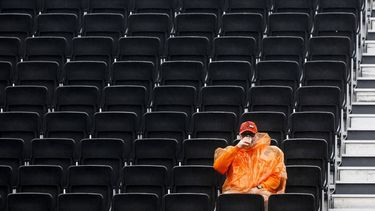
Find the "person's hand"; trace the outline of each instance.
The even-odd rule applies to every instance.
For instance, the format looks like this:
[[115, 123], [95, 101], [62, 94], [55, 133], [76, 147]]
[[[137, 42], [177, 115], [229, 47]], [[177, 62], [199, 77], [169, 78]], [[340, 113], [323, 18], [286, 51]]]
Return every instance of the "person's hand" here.
[[249, 137], [243, 137], [238, 143], [236, 146], [239, 148], [246, 148], [251, 147], [253, 142], [253, 138]]

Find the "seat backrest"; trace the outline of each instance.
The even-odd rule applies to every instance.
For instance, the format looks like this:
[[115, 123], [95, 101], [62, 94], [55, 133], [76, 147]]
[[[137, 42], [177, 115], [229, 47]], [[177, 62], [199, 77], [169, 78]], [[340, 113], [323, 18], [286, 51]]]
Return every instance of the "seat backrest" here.
[[27, 160], [30, 156], [31, 146], [31, 140], [34, 138], [38, 138], [40, 134], [40, 118], [38, 113], [32, 112], [4, 112], [0, 114], [0, 138], [21, 138], [24, 142], [24, 155]]
[[323, 182], [321, 176], [321, 172], [320, 168], [316, 166], [300, 165], [295, 165], [289, 166], [289, 164], [286, 168], [288, 176], [286, 187], [286, 193], [308, 193], [314, 195], [316, 204], [315, 206], [318, 207], [323, 206], [320, 204], [322, 197], [323, 186]]
[[276, 13], [295, 12], [308, 14], [309, 15], [312, 17], [314, 16], [318, 1], [314, 0], [275, 0], [273, 5], [274, 7], [273, 8]]
[[207, 68], [209, 53], [210, 55], [209, 48], [209, 41], [206, 37], [190, 36], [181, 36], [177, 37], [172, 37], [167, 40], [166, 55], [166, 60], [174, 61], [183, 60], [199, 61], [203, 63], [205, 68], [206, 66]]
[[144, 114], [142, 122], [143, 122], [142, 133], [144, 138], [169, 138], [174, 139], [178, 141], [177, 154], [180, 155], [183, 140], [187, 138], [188, 132], [187, 134], [188, 126], [188, 117], [186, 113], [182, 112], [176, 112], [166, 111], [164, 112], [152, 112]]
[[158, 197], [158, 199], [167, 193], [167, 184], [169, 183], [168, 178], [167, 170], [165, 166], [155, 165], [134, 165], [132, 166], [124, 166], [122, 174], [122, 181], [121, 192], [126, 193], [141, 193], [156, 194]]
[[134, 85], [117, 85], [113, 86], [105, 87], [102, 99], [102, 107], [101, 105], [103, 111], [115, 111], [134, 112], [137, 116], [138, 123], [141, 119], [141, 118], [146, 111], [148, 104], [148, 94], [146, 88], [142, 86]]
[[291, 87], [295, 91], [299, 86], [300, 78], [302, 74], [301, 68], [297, 62], [293, 61], [283, 61], [262, 61], [256, 64], [256, 75], [255, 77], [256, 81], [256, 85], [268, 85], [287, 86]]
[[235, 113], [238, 118], [244, 111], [245, 103], [245, 92], [243, 88], [239, 86], [232, 86], [222, 85], [220, 86], [207, 86], [202, 88], [199, 95], [200, 99], [200, 111], [218, 111], [231, 112]]
[[179, 85], [194, 86], [196, 90], [200, 90], [204, 83], [206, 73], [203, 67], [203, 63], [196, 61], [169, 61], [161, 63], [160, 74], [160, 81], [159, 79], [161, 85]]
[[155, 37], [159, 38], [160, 42], [160, 46], [164, 46], [167, 39], [171, 33], [172, 25], [171, 21], [169, 16], [165, 14], [148, 13], [146, 14], [133, 14], [129, 16], [128, 21], [128, 27], [126, 33], [130, 36], [146, 36]]
[[96, 138], [114, 138], [121, 139], [125, 142], [124, 151], [125, 155], [129, 154], [132, 148], [132, 143], [137, 137], [139, 129], [139, 124], [137, 121], [137, 116], [132, 112], [119, 112], [115, 111], [113, 112], [100, 112], [94, 114], [94, 120], [92, 136]]
[[305, 46], [304, 41], [301, 37], [289, 36], [280, 36], [278, 37], [269, 37], [263, 38], [263, 42], [261, 58], [263, 60], [284, 60], [297, 61], [300, 65], [304, 62], [305, 54]]
[[87, 36], [85, 37], [77, 37], [73, 38], [72, 43], [72, 61], [90, 61], [94, 60], [106, 62], [108, 69], [114, 61], [114, 51], [113, 49], [114, 41], [111, 37], [101, 36]]
[[321, 177], [320, 182], [322, 185], [326, 185], [328, 178], [329, 173], [328, 170], [329, 157], [328, 154], [328, 145], [326, 141], [322, 139], [306, 138], [298, 138], [294, 139], [289, 139], [282, 141], [281, 147], [284, 153], [284, 158], [286, 165], [308, 165], [320, 167], [319, 168], [321, 172]]
[[160, 165], [165, 166], [168, 170], [170, 176], [173, 166], [177, 165], [177, 149], [178, 143], [175, 139], [161, 138], [145, 138], [143, 139], [139, 139], [135, 140], [134, 145], [134, 163], [137, 165]]
[[218, 17], [221, 16], [221, 15], [223, 11], [224, 1], [220, 0], [199, 1], [197, 0], [189, 1], [191, 0], [182, 0], [180, 3], [182, 13], [212, 13], [218, 16]]
[[25, 55], [24, 60], [29, 61], [35, 61], [39, 60], [46, 61], [53, 61], [58, 62], [60, 67], [66, 62], [66, 56], [67, 40], [63, 37], [53, 37], [48, 36], [44, 37], [30, 37], [26, 38], [25, 43]]
[[0, 52], [0, 57], [1, 61], [6, 61], [11, 63], [12, 67], [12, 69], [15, 69], [16, 65], [16, 63], [20, 61], [22, 52], [23, 52], [21, 46], [21, 41], [19, 38], [13, 37], [0, 37], [0, 47], [1, 45]]
[[[13, 170], [12, 175], [10, 171], [9, 177], [10, 175], [11, 177], [11, 184], [9, 185], [14, 185], [14, 187], [17, 183], [18, 175], [18, 167], [24, 164], [24, 142], [22, 139], [16, 138], [0, 138], [0, 165], [3, 166], [7, 166], [11, 167], [11, 170]], [[6, 199], [6, 195], [4, 195], [2, 188], [4, 187], [0, 188], [0, 194], [3, 199]], [[4, 170], [4, 175], [6, 175], [7, 169], [6, 168], [0, 170]], [[4, 186], [4, 184], [0, 185], [0, 186]]]
[[212, 207], [215, 203], [217, 194], [217, 185], [218, 179], [215, 171], [212, 166], [175, 166], [172, 173], [173, 174], [172, 191], [174, 193], [203, 193], [208, 195]]
[[[209, 13], [181, 13], [176, 16], [176, 23], [175, 30], [176, 36], [200, 36], [205, 37], [211, 41], [213, 40], [213, 39], [217, 34], [217, 18], [215, 14]], [[194, 1], [190, 1], [188, 2], [192, 2]]]
[[37, 0], [14, 0], [16, 1], [8, 0], [2, 0], [0, 4], [1, 12], [2, 13], [25, 13], [30, 15], [33, 17], [35, 17], [38, 13], [40, 9]]
[[160, 209], [159, 197], [155, 194], [149, 193], [121, 193], [123, 194], [118, 194], [114, 195], [112, 203], [112, 211], [132, 210], [136, 211], [141, 210], [155, 211], [159, 211]]
[[[32, 139], [32, 150], [30, 164], [33, 165], [57, 165], [62, 167], [65, 175], [66, 170], [69, 166], [74, 164], [76, 159], [76, 144], [73, 139], [65, 138], [45, 138], [41, 139]], [[65, 176], [62, 180], [65, 181]]]
[[318, 11], [319, 12], [349, 12], [353, 13], [358, 17], [360, 17], [360, 13], [362, 10], [364, 2], [363, 0], [349, 0], [345, 1], [331, 0], [321, 0], [320, 2], [319, 0]]
[[183, 145], [183, 159], [182, 164], [187, 165], [213, 165], [214, 157], [214, 153], [215, 151], [218, 147], [225, 148], [228, 144], [226, 140], [217, 138], [191, 138], [193, 139], [188, 139], [184, 140]]
[[223, 37], [218, 37], [214, 39], [213, 60], [232, 60], [245, 61], [249, 62], [253, 66], [255, 66], [255, 61], [258, 56], [256, 41], [253, 37], [235, 36], [225, 36]]
[[335, 128], [339, 131], [341, 124], [341, 111], [343, 104], [343, 98], [341, 90], [337, 87], [333, 86], [305, 86], [299, 88], [296, 93], [296, 100], [295, 98], [296, 106], [296, 111], [321, 111], [332, 112], [335, 117]]
[[15, 85], [30, 85], [45, 86], [48, 91], [48, 104], [51, 105], [53, 100], [55, 90], [57, 86], [60, 79], [59, 63], [52, 61], [26, 61], [24, 62], [17, 63], [16, 69], [15, 80]]
[[113, 193], [113, 189], [115, 184], [113, 180], [113, 172], [111, 167], [106, 165], [86, 165], [82, 166], [72, 166], [68, 168], [68, 177], [67, 193], [100, 193], [103, 197], [103, 201], [105, 209], [109, 208]]
[[75, 14], [77, 17], [80, 24], [83, 13], [84, 8], [83, 1], [81, 0], [43, 0], [42, 5], [43, 3], [42, 13], [68, 13]]
[[[11, 181], [13, 180], [12, 177], [13, 177], [12, 172], [12, 167], [11, 167], [7, 165], [0, 165], [0, 191], [1, 199], [5, 202], [7, 198], [8, 194], [12, 193], [13, 185], [17, 185]], [[0, 206], [1, 209], [5, 208], [5, 206]]]
[[[309, 61], [305, 63], [303, 76], [302, 83], [303, 86], [335, 86], [339, 87], [342, 93], [346, 93], [347, 88], [347, 69], [345, 63], [340, 61]], [[345, 94], [342, 95], [345, 96]]]
[[58, 202], [57, 211], [81, 211], [85, 210], [96, 211], [105, 211], [103, 197], [101, 194], [93, 193], [69, 193], [65, 194], [60, 194], [58, 198]]
[[158, 67], [160, 62], [160, 57], [163, 53], [164, 49], [159, 38], [155, 37], [143, 36], [132, 36], [128, 37], [124, 37], [120, 38], [119, 43], [119, 52], [117, 56], [117, 61], [148, 61], [153, 63], [155, 67]]
[[14, 193], [9, 195], [7, 199], [7, 210], [12, 211], [20, 211], [24, 210], [37, 211], [53, 211], [54, 209], [54, 205], [53, 200], [51, 195], [47, 193]]
[[129, 155], [130, 154], [125, 154], [125, 149], [129, 153], [129, 149], [131, 146], [128, 140], [126, 143], [124, 140], [113, 138], [96, 138], [92, 139], [85, 139], [81, 140], [80, 145], [81, 143], [80, 164], [83, 165], [107, 165], [112, 167], [113, 173], [113, 178], [114, 184], [118, 187], [119, 183], [120, 173]]
[[270, 111], [283, 112], [287, 117], [292, 112], [293, 106], [293, 92], [292, 88], [285, 86], [256, 86], [249, 89], [248, 95], [249, 111]]
[[124, 17], [122, 14], [106, 13], [90, 13], [92, 14], [88, 14], [84, 15], [83, 20], [82, 35], [85, 36], [106, 36], [111, 37], [114, 41], [115, 46], [117, 46], [117, 42], [121, 36], [122, 37], [125, 33], [125, 26], [126, 26]]
[[55, 94], [55, 98], [54, 107], [56, 111], [78, 111], [87, 113], [91, 117], [98, 111], [99, 107], [99, 92], [98, 88], [94, 86], [78, 85], [72, 85], [70, 86], [57, 87]]
[[154, 1], [142, 0], [138, 0], [133, 2], [133, 11], [136, 13], [160, 13], [170, 15], [168, 16], [173, 17], [175, 9], [177, 9], [178, 3], [176, 0], [164, 0]]
[[4, 105], [4, 95], [5, 89], [6, 87], [11, 85], [11, 83], [13, 80], [13, 74], [12, 65], [10, 62], [4, 61], [0, 61], [0, 107], [3, 107]]
[[201, 112], [197, 113], [193, 113], [192, 121], [191, 138], [221, 138], [226, 140], [230, 145], [236, 137], [237, 122], [237, 118], [235, 114], [231, 112]]
[[277, 140], [275, 141], [280, 142], [286, 138], [287, 132], [288, 121], [286, 116], [284, 113], [280, 112], [275, 112], [271, 111], [265, 112], [260, 111], [256, 111], [254, 112], [249, 112], [242, 114], [240, 121], [240, 123], [247, 121], [251, 121], [256, 123], [259, 132], [264, 132], [269, 134], [271, 138]]
[[210, 206], [209, 197], [207, 194], [197, 193], [174, 193], [172, 194], [166, 194], [163, 198], [163, 211], [173, 211], [177, 210], [184, 211], [192, 210], [199, 211], [209, 211], [213, 209]]
[[151, 105], [153, 111], [175, 111], [184, 112], [188, 115], [189, 119], [194, 111], [195, 112], [196, 107], [197, 103], [197, 96], [195, 88], [191, 86], [173, 85], [169, 85], [165, 86], [154, 87]]
[[[41, 36], [60, 36], [66, 38], [67, 44], [66, 55], [71, 56], [71, 51], [72, 39], [78, 35], [80, 27], [80, 20], [78, 14], [66, 13], [53, 14], [48, 13], [44, 13], [37, 16], [37, 26], [36, 35]], [[72, 11], [67, 10], [70, 12]]]
[[216, 203], [217, 208], [217, 211], [239, 211], [243, 210], [254, 211], [264, 211], [264, 200], [262, 196], [261, 195], [251, 194], [220, 194]]
[[269, 199], [269, 203], [268, 207], [269, 211], [276, 211], [291, 210], [295, 211], [299, 210], [312, 211], [316, 211], [317, 209], [315, 206], [315, 200], [316, 200], [312, 194], [304, 194], [300, 193], [294, 194], [289, 193], [291, 194], [275, 194], [270, 196]]
[[109, 74], [106, 63], [102, 61], [72, 61], [64, 64], [63, 77], [64, 85], [85, 85], [96, 86], [100, 92], [109, 81]]
[[246, 90], [250, 88], [253, 75], [253, 69], [250, 63], [245, 61], [213, 61], [215, 62], [210, 62], [208, 68], [207, 85], [226, 85], [239, 86]]
[[262, 15], [263, 17], [267, 17], [268, 12], [271, 8], [271, 1], [267, 0], [257, 0], [253, 1], [239, 0], [229, 0], [227, 1], [226, 10], [224, 10], [228, 13], [245, 13], [243, 12], [250, 13], [258, 13]]
[[0, 36], [9, 37], [16, 37], [20, 39], [23, 42], [26, 37], [30, 37], [33, 33], [33, 25], [32, 16], [29, 15], [24, 13], [20, 14], [18, 13], [14, 14], [10, 13], [4, 13], [0, 14]]
[[146, 61], [121, 61], [113, 63], [111, 74], [111, 81], [113, 85], [133, 85], [144, 86], [150, 94], [152, 90], [157, 76], [155, 66], [152, 62]]
[[63, 171], [62, 167], [58, 166], [48, 165], [35, 165], [31, 166], [21, 166], [19, 169], [19, 182], [17, 190], [19, 192], [39, 192], [51, 194], [51, 195], [55, 200], [59, 194], [63, 192], [62, 180], [63, 178]]
[[84, 138], [88, 138], [89, 134], [89, 117], [87, 113], [81, 112], [53, 112], [51, 113], [47, 113], [44, 118], [44, 137], [51, 138], [71, 138], [77, 142]]
[[50, 106], [48, 102], [48, 92], [47, 88], [43, 86], [38, 86], [23, 85], [19, 86], [10, 86], [5, 89], [5, 102], [4, 111], [25, 111], [34, 112], [38, 113], [41, 118], [47, 111]]
[[128, 0], [112, 0], [104, 2], [100, 0], [90, 0], [89, 3], [88, 8], [88, 12], [91, 13], [119, 13], [123, 15], [125, 17], [127, 17], [130, 11], [130, 1]]
[[332, 159], [337, 152], [335, 152], [335, 136], [336, 132], [335, 125], [335, 119], [333, 113], [329, 112], [294, 112], [289, 118], [289, 125], [290, 131], [289, 138], [314, 138], [323, 139], [327, 141], [328, 147], [328, 156]]

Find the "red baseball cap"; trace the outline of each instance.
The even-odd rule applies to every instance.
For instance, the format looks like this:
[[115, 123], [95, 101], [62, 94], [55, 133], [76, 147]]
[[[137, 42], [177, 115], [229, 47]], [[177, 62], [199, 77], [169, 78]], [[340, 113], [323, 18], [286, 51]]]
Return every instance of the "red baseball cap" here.
[[257, 127], [255, 123], [251, 121], [245, 121], [247, 122], [243, 122], [240, 127], [240, 134], [244, 133], [245, 132], [250, 132], [254, 134], [256, 134], [258, 131]]

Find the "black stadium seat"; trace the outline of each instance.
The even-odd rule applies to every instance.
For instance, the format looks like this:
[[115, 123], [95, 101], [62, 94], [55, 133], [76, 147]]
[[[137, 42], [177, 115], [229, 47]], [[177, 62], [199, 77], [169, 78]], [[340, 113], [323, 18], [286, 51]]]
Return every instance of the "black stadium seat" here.
[[[3, 202], [5, 202], [7, 198], [8, 194], [12, 193], [12, 188], [13, 190], [12, 183], [12, 169], [10, 166], [2, 165], [0, 167], [0, 195]], [[4, 203], [0, 208], [1, 209], [3, 210], [6, 207]]]
[[269, 197], [269, 201], [268, 210], [271, 211], [282, 211], [286, 210], [291, 211], [296, 211], [300, 210], [309, 211], [317, 211], [317, 209], [315, 206], [315, 197], [311, 194], [306, 194], [298, 193], [294, 194], [290, 193], [291, 194], [276, 194], [272, 195]]
[[51, 211], [55, 210], [52, 197], [50, 194], [46, 193], [13, 193], [8, 196], [7, 203], [7, 210], [10, 211], [22, 211], [26, 210], [33, 211]]
[[281, 112], [288, 116], [292, 113], [294, 100], [293, 92], [292, 88], [285, 86], [254, 86], [256, 87], [251, 87], [248, 93], [248, 105], [249, 111], [272, 111]]
[[46, 87], [42, 86], [23, 86], [10, 86], [5, 89], [5, 98], [4, 111], [25, 111], [34, 112], [38, 113], [41, 118], [45, 113], [47, 113], [50, 106], [48, 102], [48, 91]]
[[278, 60], [280, 61], [262, 61], [257, 63], [256, 68], [255, 84], [263, 86], [264, 85], [268, 85], [287, 86], [291, 87], [294, 91], [298, 88], [300, 80], [302, 73], [301, 69], [298, 63], [294, 61], [284, 61]]
[[317, 7], [317, 1], [315, 0], [300, 0], [296, 1], [284, 0], [274, 0], [274, 6], [273, 8], [274, 12], [279, 13], [293, 12], [309, 14], [308, 15], [313, 18]]
[[74, 14], [78, 17], [78, 22], [81, 23], [81, 21], [83, 14], [84, 7], [83, 2], [82, 0], [43, 0], [42, 3], [43, 4], [42, 13], [69, 13]]
[[162, 196], [167, 193], [167, 171], [166, 167], [158, 165], [134, 165], [132, 166], [127, 166], [123, 168], [122, 176], [122, 180], [121, 193], [141, 193], [156, 194], [160, 200]]
[[45, 37], [32, 37], [26, 38], [25, 43], [25, 56], [24, 60], [29, 61], [53, 61], [58, 62], [60, 67], [66, 62], [66, 56], [67, 40], [62, 37], [57, 37], [47, 36]]
[[217, 211], [240, 211], [244, 210], [253, 211], [264, 211], [264, 200], [262, 196], [261, 195], [253, 194], [221, 194], [218, 198], [216, 206], [217, 206]]
[[23, 62], [17, 63], [15, 77], [15, 85], [32, 85], [43, 86], [47, 88], [48, 92], [48, 104], [51, 105], [53, 101], [54, 95], [55, 90], [58, 85], [60, 78], [59, 63], [52, 61], [27, 61]]
[[196, 90], [200, 90], [204, 83], [205, 79], [206, 73], [201, 62], [193, 61], [168, 61], [161, 64], [159, 82], [160, 80], [160, 85], [181, 85], [194, 86]]
[[103, 198], [103, 203], [105, 210], [109, 210], [108, 209], [112, 200], [113, 190], [115, 184], [113, 178], [113, 172], [111, 167], [106, 165], [85, 165], [81, 166], [72, 166], [68, 168], [68, 182], [66, 190], [67, 193], [96, 193], [100, 194]]
[[137, 118], [134, 113], [128, 112], [102, 112], [98, 113], [95, 113], [94, 118], [94, 122], [92, 134], [92, 137], [97, 138], [114, 138], [123, 140], [124, 144], [123, 150], [124, 158], [129, 155], [132, 148], [132, 143], [137, 137], [139, 129]]
[[178, 36], [200, 36], [205, 37], [211, 42], [217, 34], [217, 16], [211, 13], [183, 13], [177, 15], [176, 18], [175, 35]]
[[146, 111], [148, 104], [148, 94], [146, 88], [142, 86], [130, 85], [118, 85], [114, 86], [109, 86], [104, 88], [104, 92], [102, 98], [102, 107], [101, 105], [103, 111], [116, 111], [133, 112], [137, 115], [137, 119], [140, 123], [141, 118]]
[[1, 13], [23, 13], [31, 15], [31, 17], [35, 17], [38, 13], [40, 9], [37, 0], [2, 0], [0, 4], [0, 8]]
[[15, 37], [19, 38], [22, 42], [22, 44], [26, 37], [28, 37], [32, 36], [33, 32], [33, 25], [32, 18], [29, 14], [19, 13], [0, 13], [0, 36], [9, 37]]
[[58, 195], [63, 192], [62, 177], [63, 179], [63, 171], [62, 167], [58, 166], [50, 165], [34, 165], [30, 166], [21, 166], [19, 169], [19, 183], [17, 188], [17, 192], [38, 192], [51, 194], [52, 197], [56, 200]]
[[[9, 185], [11, 186], [15, 186], [17, 185], [18, 173], [18, 167], [23, 165], [25, 160], [23, 151], [24, 149], [24, 142], [22, 139], [16, 138], [1, 138], [0, 141], [0, 165], [3, 166], [7, 166], [11, 168], [9, 172], [10, 181]], [[5, 190], [1, 190], [1, 187], [0, 190], [0, 194], [3, 199], [6, 199], [6, 195], [3, 194]], [[4, 168], [1, 168], [1, 171], [4, 171], [4, 175], [0, 176], [2, 177], [7, 174], [8, 169]], [[1, 179], [2, 181], [0, 186], [4, 186], [3, 182], [4, 182], [4, 178]]]
[[129, 155], [128, 152], [126, 155], [125, 151], [129, 152], [131, 146], [129, 141], [124, 141], [120, 139], [112, 138], [94, 138], [92, 139], [84, 139], [80, 141], [81, 146], [80, 161], [79, 160], [80, 165], [107, 165], [112, 167], [113, 173], [113, 177], [114, 184], [117, 188], [119, 184], [120, 173]]
[[245, 61], [214, 61], [209, 63], [208, 69], [207, 84], [208, 86], [213, 85], [226, 85], [239, 86], [246, 90], [250, 88], [253, 76], [253, 69], [250, 63]]
[[222, 11], [223, 3], [225, 1], [219, 0], [197, 1], [187, 0], [182, 0], [181, 2], [180, 0], [181, 8], [181, 13], [212, 13], [219, 17], [222, 15]]
[[112, 204], [112, 210], [115, 211], [121, 211], [125, 210], [140, 211], [144, 210], [151, 211], [159, 211], [160, 209], [159, 197], [155, 194], [149, 193], [120, 193], [122, 194], [117, 194], [113, 197]]
[[13, 37], [0, 37], [0, 60], [5, 62], [10, 62], [12, 66], [13, 71], [14, 70], [16, 66], [16, 63], [19, 62], [22, 56], [21, 40], [19, 38]]
[[88, 138], [89, 134], [89, 126], [88, 128], [89, 121], [89, 117], [87, 113], [81, 112], [53, 112], [47, 113], [44, 117], [44, 127], [43, 125], [44, 131], [44, 137], [51, 138], [70, 138], [74, 140], [78, 143], [78, 141], [84, 138]]
[[73, 85], [71, 86], [67, 86], [57, 87], [55, 94], [55, 100], [54, 105], [55, 111], [75, 111], [86, 112], [91, 118], [99, 109], [99, 91], [97, 87], [93, 86], [85, 86]]
[[13, 80], [13, 76], [12, 65], [10, 62], [4, 61], [0, 61], [0, 107], [3, 107], [4, 105], [4, 92], [6, 87], [11, 85], [11, 83]]
[[93, 193], [69, 193], [67, 194], [60, 194], [58, 198], [58, 202], [57, 211], [105, 211], [103, 197], [101, 194]]
[[257, 13], [261, 15], [266, 19], [268, 15], [268, 12], [271, 8], [271, 1], [267, 0], [256, 0], [252, 1], [242, 0], [228, 0], [227, 3], [226, 10], [225, 8], [226, 13]]
[[111, 83], [114, 85], [131, 85], [144, 86], [148, 92], [146, 93], [150, 94], [154, 86], [157, 74], [154, 64], [148, 61], [118, 61], [113, 63], [112, 67], [111, 76]]
[[163, 205], [164, 203], [163, 211], [187, 211], [191, 210], [200, 211], [211, 211], [212, 209], [210, 206], [210, 200], [208, 195], [207, 194], [197, 193], [175, 193], [171, 194], [168, 194], [163, 197]]
[[34, 138], [39, 138], [40, 132], [40, 117], [38, 113], [32, 112], [4, 112], [0, 114], [0, 138], [21, 138], [24, 142], [24, 155], [27, 160], [30, 156], [31, 146], [31, 140]]
[[100, 93], [103, 88], [105, 87], [109, 80], [109, 72], [106, 63], [102, 61], [70, 61], [72, 62], [67, 62], [64, 66], [62, 80], [64, 85], [88, 85], [97, 87]]
[[138, 0], [133, 2], [133, 12], [136, 13], [160, 13], [170, 15], [168, 16], [172, 18], [174, 17], [174, 13], [177, 6], [177, 1], [173, 0], [164, 0], [154, 1], [142, 0]]
[[218, 147], [225, 148], [228, 144], [226, 140], [217, 138], [190, 138], [192, 139], [188, 139], [184, 140], [183, 145], [183, 152], [182, 159], [183, 157], [182, 164], [185, 165], [213, 165], [214, 157], [214, 153], [215, 151]]
[[106, 2], [99, 0], [90, 0], [88, 6], [88, 12], [91, 13], [119, 13], [126, 17], [129, 15], [130, 9], [130, 1], [128, 0], [116, 0], [104, 1]]

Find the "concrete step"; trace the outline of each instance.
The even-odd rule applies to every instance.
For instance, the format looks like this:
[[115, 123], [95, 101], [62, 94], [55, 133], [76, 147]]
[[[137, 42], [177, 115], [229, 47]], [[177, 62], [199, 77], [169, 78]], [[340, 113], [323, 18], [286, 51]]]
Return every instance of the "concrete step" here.
[[366, 37], [367, 40], [375, 40], [375, 30], [373, 29], [369, 29]]
[[363, 56], [364, 54], [369, 55], [375, 55], [375, 40], [365, 40], [363, 44], [364, 44], [364, 52]]
[[367, 211], [369, 210], [374, 211], [375, 207], [375, 195], [367, 194], [359, 194], [355, 195], [349, 194], [334, 194], [333, 196], [332, 194], [332, 199], [333, 207], [335, 207], [335, 209], [350, 209], [350, 211]]
[[375, 167], [375, 156], [370, 154], [371, 155], [352, 155], [342, 154], [342, 165], [343, 167], [347, 166], [354, 167]]
[[352, 182], [336, 181], [336, 185], [335, 194], [375, 194], [375, 182], [366, 182], [362, 181]]
[[369, 114], [374, 113], [375, 115], [375, 102], [353, 102], [352, 105], [352, 113], [355, 114]]
[[[353, 101], [356, 102], [375, 102], [375, 89], [367, 88], [355, 88], [354, 91]], [[375, 63], [375, 60], [374, 61]]]
[[[363, 53], [362, 56], [362, 64], [375, 64], [375, 54], [371, 53]], [[373, 36], [375, 42], [375, 33]]]
[[366, 129], [361, 130], [348, 128], [347, 131], [347, 139], [350, 140], [374, 140], [375, 138], [375, 130], [364, 130]]
[[375, 167], [338, 167], [338, 180], [344, 182], [352, 182], [356, 183], [358, 182], [362, 182], [369, 183], [367, 182], [375, 183]]
[[330, 211], [374, 211], [374, 209], [368, 208], [370, 209], [362, 208], [346, 208], [348, 209], [344, 208], [337, 208], [339, 209], [334, 208], [332, 209], [327, 210]]
[[357, 88], [375, 88], [375, 77], [358, 77], [357, 82]]
[[375, 76], [375, 64], [360, 64], [360, 70], [359, 77], [361, 77], [368, 78], [366, 77], [374, 78]]
[[349, 156], [352, 155], [368, 155], [375, 156], [375, 140], [344, 140], [343, 143], [343, 153]]
[[[348, 127], [352, 130], [375, 130], [375, 115], [373, 114], [350, 114], [348, 117]], [[375, 137], [374, 138], [375, 140]]]

